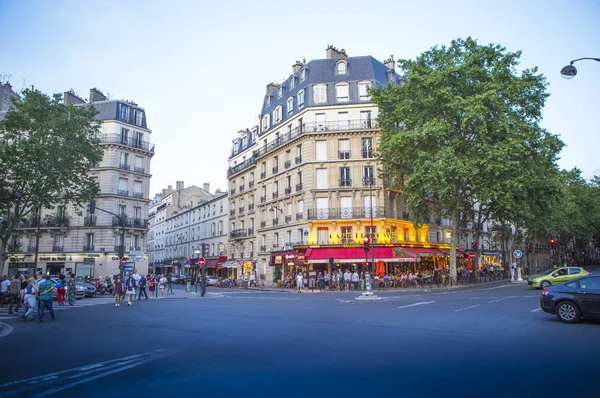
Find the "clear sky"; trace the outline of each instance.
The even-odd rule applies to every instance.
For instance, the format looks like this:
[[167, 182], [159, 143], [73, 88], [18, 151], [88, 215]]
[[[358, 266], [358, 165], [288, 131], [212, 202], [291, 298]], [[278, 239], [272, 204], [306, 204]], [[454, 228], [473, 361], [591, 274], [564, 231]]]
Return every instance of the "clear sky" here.
[[587, 179], [600, 174], [600, 63], [588, 60], [575, 63], [579, 73], [573, 80], [562, 80], [559, 70], [571, 60], [582, 57], [600, 57], [600, 0], [550, 1], [522, 0], [441, 1], [361, 0], [331, 1], [148, 1], [32, 1], [0, 0], [0, 74], [10, 75], [10, 81], [17, 90], [32, 85], [46, 93], [61, 93], [71, 88], [87, 99], [89, 89], [95, 86], [115, 99], [131, 99], [146, 109], [147, 119], [156, 153], [152, 161], [151, 196], [181, 179], [186, 186], [210, 183], [212, 192], [216, 188], [226, 189], [227, 158], [237, 131], [257, 124], [266, 85], [269, 81], [281, 82], [291, 74], [291, 67], [295, 60], [324, 58], [327, 44], [346, 49], [349, 56], [370, 55], [381, 60], [390, 56], [412, 59], [433, 46], [448, 43], [454, 38], [471, 36], [483, 44], [501, 44], [511, 51], [522, 50], [521, 69], [537, 66], [548, 79], [550, 97], [544, 110], [544, 127], [560, 136], [567, 145], [559, 162], [563, 169], [580, 168]]

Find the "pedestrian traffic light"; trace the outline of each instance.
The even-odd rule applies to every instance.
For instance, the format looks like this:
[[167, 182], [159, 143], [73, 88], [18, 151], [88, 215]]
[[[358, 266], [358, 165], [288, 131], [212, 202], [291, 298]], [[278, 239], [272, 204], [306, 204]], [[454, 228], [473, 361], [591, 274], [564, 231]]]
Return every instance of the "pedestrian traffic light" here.
[[556, 242], [556, 239], [552, 238], [550, 240], [550, 244], [551, 246], [555, 246]]
[[367, 236], [366, 235], [363, 239], [363, 243], [365, 252], [368, 252], [369, 250], [370, 238]]
[[202, 257], [208, 257], [209, 253], [209, 244], [202, 244]]
[[90, 214], [94, 214], [95, 212], [96, 204], [95, 200], [91, 200], [89, 204], [89, 212]]

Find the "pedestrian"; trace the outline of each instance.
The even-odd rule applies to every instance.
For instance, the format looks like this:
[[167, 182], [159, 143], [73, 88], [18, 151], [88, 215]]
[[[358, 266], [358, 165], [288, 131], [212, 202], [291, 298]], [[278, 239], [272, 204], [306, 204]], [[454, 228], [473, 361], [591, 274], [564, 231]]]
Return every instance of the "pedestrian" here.
[[65, 301], [66, 293], [66, 283], [65, 276], [66, 275], [63, 274], [59, 275], [59, 281], [56, 285], [57, 291], [57, 302], [59, 306], [63, 306]]
[[298, 293], [300, 293], [302, 292], [303, 284], [303, 276], [301, 272], [298, 272], [296, 277], [296, 281], [298, 290]]
[[24, 299], [26, 311], [22, 318], [23, 322], [32, 321], [33, 319], [33, 314], [35, 310], [37, 304], [36, 295], [38, 291], [35, 280], [32, 276], [28, 281], [28, 285], [26, 286], [25, 291]]
[[148, 297], [148, 296], [146, 292], [146, 286], [147, 280], [144, 275], [141, 275], [141, 277], [139, 281], [139, 291], [138, 300], [141, 300], [142, 295], [144, 296], [147, 301]]
[[174, 294], [172, 287], [173, 281], [172, 274], [169, 274], [167, 277], [167, 294]]
[[156, 286], [156, 278], [154, 274], [150, 274], [148, 278], [148, 289], [150, 293], [150, 298], [153, 299], [155, 294]]
[[319, 288], [320, 290], [324, 290], [325, 288], [325, 281], [322, 272], [319, 272], [317, 278], [319, 284]]
[[161, 274], [159, 280], [159, 286], [161, 297], [162, 298], [164, 299], [164, 293], [165, 287], [167, 280], [164, 275]]
[[490, 280], [496, 280], [495, 270], [493, 265], [490, 265], [489, 268]]
[[344, 274], [343, 274], [345, 289], [346, 291], [350, 289], [351, 277], [349, 270], [346, 270]]
[[116, 307], [120, 306], [121, 296], [122, 295], [124, 291], [123, 282], [121, 275], [117, 275], [114, 285], [114, 289], [115, 305]]
[[4, 308], [4, 304], [9, 302], [8, 298], [9, 294], [10, 280], [8, 280], [7, 275], [3, 275], [1, 279], [0, 286], [0, 304], [1, 308]]
[[67, 285], [66, 287], [67, 289], [67, 300], [69, 305], [74, 305], [76, 298], [76, 288], [75, 279], [76, 275], [75, 273], [71, 273], [69, 279], [68, 277], [66, 281]]
[[337, 276], [338, 284], [338, 290], [341, 291], [342, 289], [344, 277], [344, 275], [341, 269], [338, 272]]
[[136, 269], [134, 272], [132, 276], [133, 277], [135, 282], [135, 286], [139, 286], [139, 282], [141, 278], [141, 276]]
[[53, 295], [52, 293], [55, 289], [55, 285], [50, 279], [50, 275], [46, 275], [44, 281], [40, 284], [39, 289], [40, 301], [39, 314], [39, 318], [38, 323], [42, 323], [43, 321], [44, 310], [46, 309], [50, 312], [51, 320], [54, 321], [55, 319], [55, 315], [53, 307]]
[[351, 278], [351, 279], [354, 289], [354, 290], [358, 290], [358, 285], [360, 280], [358, 272], [356, 270], [352, 273]]
[[129, 272], [128, 271], [125, 283], [125, 289], [127, 297], [128, 306], [132, 306], [132, 299], [135, 295], [136, 289], [136, 284], [135, 279], [131, 276]]
[[9, 292], [9, 303], [8, 314], [13, 314], [13, 306], [16, 304], [14, 312], [18, 312], [21, 304], [20, 296], [21, 286], [20, 274], [16, 273], [14, 279], [10, 281]]

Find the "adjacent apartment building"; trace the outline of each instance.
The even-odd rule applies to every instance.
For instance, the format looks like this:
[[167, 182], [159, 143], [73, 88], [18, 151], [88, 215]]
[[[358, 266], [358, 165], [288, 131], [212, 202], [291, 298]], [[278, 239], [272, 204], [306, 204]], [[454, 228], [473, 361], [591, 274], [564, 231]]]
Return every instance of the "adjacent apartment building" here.
[[375, 255], [370, 252], [367, 260], [384, 261], [387, 273], [410, 267], [432, 267], [448, 261], [449, 247], [446, 232], [451, 229], [442, 222], [416, 227], [411, 221], [405, 205], [378, 174], [375, 152], [380, 134], [377, 124], [378, 108], [370, 101], [369, 88], [401, 83], [392, 58], [381, 62], [371, 56], [349, 57], [345, 51], [328, 46], [325, 59], [294, 63], [289, 77], [284, 82], [267, 84], [258, 127], [239, 132], [234, 142], [228, 169], [230, 217], [230, 258], [239, 259], [238, 275], [254, 269], [266, 285], [275, 282], [297, 270], [326, 272], [347, 268], [363, 269], [366, 259], [363, 243], [365, 235], [373, 238]]
[[[72, 90], [64, 93], [64, 102], [87, 108], [93, 106], [98, 112], [95, 118], [101, 127], [97, 137], [104, 151], [103, 161], [90, 166], [90, 173], [100, 186], [100, 194], [96, 199], [96, 207], [121, 216], [123, 224], [113, 215], [96, 210], [95, 214], [90, 214], [89, 210], [82, 215], [78, 215], [74, 206], [58, 206], [53, 209], [42, 209], [39, 229], [35, 218], [21, 221], [19, 227], [22, 252], [9, 256], [8, 274], [13, 276], [16, 272], [58, 274], [74, 272], [79, 276], [95, 277], [113, 275], [120, 272], [120, 260], [118, 253], [123, 245], [127, 261], [124, 270], [132, 270], [136, 263], [148, 262], [145, 250], [148, 228], [147, 219], [149, 198], [150, 170], [151, 159], [154, 155], [154, 145], [150, 143], [151, 131], [148, 127], [145, 109], [132, 101], [111, 100], [98, 89], [92, 88], [87, 101], [75, 94]], [[36, 243], [39, 238], [38, 263], [34, 262]]]

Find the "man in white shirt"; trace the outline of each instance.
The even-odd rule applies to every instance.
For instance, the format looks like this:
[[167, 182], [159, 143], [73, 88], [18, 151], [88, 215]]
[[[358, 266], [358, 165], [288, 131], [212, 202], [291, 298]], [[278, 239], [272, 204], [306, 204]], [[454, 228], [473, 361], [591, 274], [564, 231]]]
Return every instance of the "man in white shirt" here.
[[346, 270], [344, 274], [344, 276], [345, 290], [349, 290], [351, 281], [351, 275], [349, 271], [350, 270]]
[[139, 286], [139, 282], [141, 278], [141, 276], [138, 272], [137, 270], [134, 270], [135, 273], [132, 276], [135, 281], [135, 285], [138, 286]]
[[1, 280], [2, 280], [0, 284], [0, 306], [2, 309], [6, 301], [6, 303], [8, 303], [9, 297], [9, 293], [10, 279], [9, 281], [7, 275], [3, 275]]
[[297, 285], [298, 289], [298, 293], [300, 293], [302, 291], [303, 285], [303, 276], [301, 272], [298, 272], [296, 278]]
[[359, 275], [355, 269], [351, 277], [352, 282], [354, 286], [354, 289], [357, 290], [358, 288], [359, 279]]

